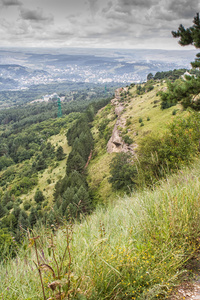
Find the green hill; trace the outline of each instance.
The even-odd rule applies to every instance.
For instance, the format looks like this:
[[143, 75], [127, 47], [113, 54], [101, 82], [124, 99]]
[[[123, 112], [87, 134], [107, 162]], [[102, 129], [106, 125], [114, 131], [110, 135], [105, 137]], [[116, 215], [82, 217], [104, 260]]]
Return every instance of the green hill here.
[[[189, 259], [194, 257], [199, 248], [199, 231], [200, 227], [199, 202], [200, 185], [199, 178], [200, 164], [197, 160], [194, 167], [180, 171], [175, 175], [169, 177], [152, 191], [147, 189], [142, 192], [135, 193], [129, 197], [119, 198], [105, 208], [98, 207], [92, 215], [86, 217], [82, 216], [81, 223], [67, 224], [52, 233], [50, 228], [39, 228], [29, 235], [37, 236], [36, 242], [46, 298], [52, 296], [61, 291], [67, 294], [66, 299], [129, 299], [164, 299], [171, 293], [172, 289], [186, 270], [186, 263]], [[0, 272], [1, 276], [0, 287], [2, 299], [43, 299], [41, 282], [37, 268], [37, 260], [33, 239], [25, 240], [18, 252], [16, 259], [1, 263]], [[54, 282], [55, 292], [48, 287], [52, 282]], [[191, 268], [186, 272], [191, 273]]]
[[146, 83], [117, 89], [113, 99], [98, 100], [85, 107], [83, 103], [76, 108], [76, 112], [67, 113], [61, 118], [52, 118], [52, 110], [48, 117], [48, 112], [44, 106], [42, 113], [33, 108], [33, 113], [29, 112], [29, 118], [22, 110], [14, 113], [25, 114], [21, 121], [8, 120], [13, 113], [8, 111], [1, 124], [1, 149], [0, 166], [1, 170], [0, 231], [1, 280], [0, 293], [4, 299], [162, 299], [168, 296], [186, 268], [186, 262], [195, 257], [199, 247], [198, 239], [199, 227], [199, 180], [198, 175], [200, 168], [198, 156], [199, 150], [199, 113], [184, 109], [180, 103], [166, 109], [161, 109], [160, 93], [167, 90], [167, 83], [160, 81], [150, 80]]

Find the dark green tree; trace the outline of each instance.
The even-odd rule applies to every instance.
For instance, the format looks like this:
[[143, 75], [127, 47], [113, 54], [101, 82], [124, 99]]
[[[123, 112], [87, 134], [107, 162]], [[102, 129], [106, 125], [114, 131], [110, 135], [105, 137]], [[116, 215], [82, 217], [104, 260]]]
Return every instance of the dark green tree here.
[[132, 189], [134, 187], [137, 173], [135, 165], [133, 163], [131, 155], [128, 153], [117, 153], [115, 157], [112, 160], [110, 166], [110, 171], [111, 177], [109, 177], [109, 182], [112, 183], [112, 186], [114, 190], [119, 190], [121, 189], [129, 193]]
[[148, 81], [154, 78], [153, 74], [151, 73], [150, 72], [147, 76], [147, 79]]
[[21, 228], [26, 229], [30, 226], [29, 225], [28, 217], [25, 211], [23, 210], [21, 210], [18, 221], [18, 226]]
[[56, 157], [58, 161], [59, 159], [59, 161], [63, 159], [65, 155], [64, 154], [63, 147], [61, 146], [59, 146], [56, 151]]
[[67, 174], [69, 174], [73, 171], [75, 170], [81, 173], [83, 170], [86, 163], [86, 162], [81, 155], [77, 152], [78, 153], [73, 153], [71, 152], [68, 157], [67, 164], [67, 169], [66, 167]]
[[[179, 43], [181, 46], [192, 45], [196, 48], [200, 48], [200, 21], [199, 14], [198, 12], [195, 18], [194, 16], [193, 24], [194, 25], [190, 27], [185, 29], [183, 25], [181, 24], [178, 29], [177, 31], [172, 31], [172, 33], [173, 37], [178, 38], [176, 37], [180, 38], [179, 41]], [[200, 66], [200, 54], [199, 52], [196, 56], [195, 62], [191, 63], [194, 68], [199, 68]]]
[[2, 228], [4, 229], [0, 229], [0, 258], [3, 259], [9, 258], [10, 256], [13, 257], [16, 255], [17, 245], [13, 238], [6, 228]]
[[[200, 96], [199, 98], [200, 90], [200, 77], [197, 73], [196, 76], [187, 76], [183, 79], [178, 79], [173, 83], [168, 83], [168, 90], [165, 92], [161, 92], [161, 97], [162, 101], [161, 106], [164, 109], [177, 104], [177, 102], [181, 102], [184, 107], [191, 107], [196, 110], [200, 110]], [[172, 31], [172, 35], [176, 38], [179, 38], [179, 43], [181, 46], [192, 45], [196, 48], [200, 48], [200, 23], [199, 14], [198, 12], [193, 21], [193, 26], [185, 29], [183, 25], [180, 25], [177, 31]], [[200, 52], [196, 56], [195, 62], [192, 62], [191, 64], [193, 68], [200, 68]]]
[[29, 217], [28, 218], [29, 223], [31, 227], [33, 227], [37, 221], [38, 216], [37, 211], [34, 207], [32, 207], [30, 213]]
[[40, 203], [44, 201], [45, 198], [42, 192], [43, 191], [41, 191], [38, 189], [37, 189], [35, 194], [34, 197], [34, 201], [35, 199], [36, 203]]
[[0, 218], [2, 218], [6, 213], [7, 212], [4, 206], [0, 203]]

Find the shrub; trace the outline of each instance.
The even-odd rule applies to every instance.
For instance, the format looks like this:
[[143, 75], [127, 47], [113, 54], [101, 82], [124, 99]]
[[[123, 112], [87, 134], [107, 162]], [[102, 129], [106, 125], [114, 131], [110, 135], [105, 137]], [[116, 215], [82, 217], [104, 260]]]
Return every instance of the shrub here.
[[176, 115], [177, 110], [175, 108], [172, 112], [172, 115]]
[[113, 184], [112, 185], [113, 189], [116, 190], [122, 189], [127, 192], [129, 193], [131, 190], [135, 185], [135, 180], [137, 172], [131, 156], [129, 153], [117, 153], [115, 157], [112, 160], [110, 166], [111, 170], [110, 171], [111, 176], [108, 181]]
[[37, 189], [35, 194], [34, 197], [35, 202], [38, 203], [43, 202], [45, 198], [42, 192], [43, 191], [41, 191], [38, 189]]
[[24, 200], [23, 207], [24, 205], [24, 210], [27, 210], [25, 211], [29, 210], [30, 206], [31, 208], [31, 204], [27, 199], [25, 202]]
[[174, 171], [178, 169], [184, 164], [188, 164], [192, 162], [198, 153], [200, 134], [199, 130], [200, 122], [200, 116], [196, 113], [192, 113], [190, 116], [184, 119], [178, 118], [170, 125], [168, 130], [163, 137], [156, 136], [150, 135], [143, 139], [140, 145], [138, 152], [139, 166], [139, 181], [144, 180], [147, 184], [151, 184], [160, 178], [164, 177], [168, 171]]
[[123, 138], [125, 143], [129, 145], [133, 143], [133, 139], [131, 138], [127, 135], [126, 134]]

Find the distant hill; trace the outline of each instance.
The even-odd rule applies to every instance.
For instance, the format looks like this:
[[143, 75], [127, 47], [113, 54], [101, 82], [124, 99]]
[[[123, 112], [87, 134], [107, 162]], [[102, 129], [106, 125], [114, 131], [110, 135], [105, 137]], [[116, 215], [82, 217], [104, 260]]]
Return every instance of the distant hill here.
[[[146, 81], [147, 75], [153, 73], [175, 69], [186, 68], [190, 68], [190, 62], [193, 58], [196, 52], [194, 51], [171, 51], [143, 49], [79, 49], [33, 49], [10, 49], [0, 49], [0, 74], [4, 79], [9, 78], [17, 81], [18, 85], [6, 86], [4, 90], [9, 89], [18, 89], [38, 84], [45, 84], [55, 82], [61, 82], [68, 81], [77, 82], [99, 83], [104, 84], [112, 82], [117, 83], [129, 84], [133, 82], [142, 82]], [[3, 85], [0, 89], [3, 90]]]

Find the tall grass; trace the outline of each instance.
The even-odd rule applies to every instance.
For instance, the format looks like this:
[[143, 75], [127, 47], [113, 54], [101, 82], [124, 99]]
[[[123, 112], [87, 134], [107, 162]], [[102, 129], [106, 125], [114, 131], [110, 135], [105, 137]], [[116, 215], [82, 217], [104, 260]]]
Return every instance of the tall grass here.
[[[200, 214], [200, 162], [198, 161], [193, 169], [187, 169], [167, 178], [163, 183], [152, 190], [146, 190], [122, 199], [117, 199], [105, 209], [100, 207], [92, 215], [82, 219], [81, 223], [74, 224], [72, 240], [70, 246], [71, 259], [70, 290], [66, 299], [159, 299], [166, 298], [184, 270], [185, 264], [195, 253], [199, 248]], [[38, 272], [34, 264], [35, 259], [34, 247], [27, 247], [28, 240], [15, 259], [2, 263], [0, 269], [0, 294], [3, 299], [43, 299]], [[48, 252], [49, 239], [49, 229], [41, 228], [39, 233], [38, 246], [40, 260], [55, 268], [52, 253]], [[62, 255], [63, 250], [66, 246], [66, 236], [63, 229], [59, 229], [55, 233], [54, 241], [56, 254], [58, 258]], [[42, 272], [46, 297], [53, 297], [48, 285], [52, 281], [51, 272]], [[65, 282], [67, 282], [69, 258], [67, 255], [64, 264], [66, 273]]]

